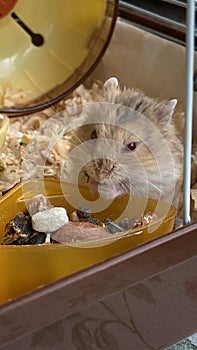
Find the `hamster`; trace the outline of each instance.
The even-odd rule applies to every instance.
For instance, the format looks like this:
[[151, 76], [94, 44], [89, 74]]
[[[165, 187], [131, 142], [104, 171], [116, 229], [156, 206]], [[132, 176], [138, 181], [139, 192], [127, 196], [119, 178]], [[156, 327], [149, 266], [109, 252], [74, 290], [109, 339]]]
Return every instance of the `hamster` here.
[[134, 89], [120, 87], [117, 78], [113, 77], [105, 82], [101, 92], [94, 95], [91, 103], [84, 105], [82, 115], [83, 125], [73, 131], [71, 152], [67, 161], [67, 167], [70, 179], [74, 176], [76, 180], [87, 184], [92, 192], [98, 192], [102, 197], [113, 198], [125, 193], [140, 197], [156, 199], [172, 203], [178, 210], [180, 207], [183, 182], [183, 156], [184, 152], [182, 136], [179, 129], [180, 115], [175, 112], [177, 103], [176, 99], [160, 101], [154, 98], [146, 96], [142, 91]]

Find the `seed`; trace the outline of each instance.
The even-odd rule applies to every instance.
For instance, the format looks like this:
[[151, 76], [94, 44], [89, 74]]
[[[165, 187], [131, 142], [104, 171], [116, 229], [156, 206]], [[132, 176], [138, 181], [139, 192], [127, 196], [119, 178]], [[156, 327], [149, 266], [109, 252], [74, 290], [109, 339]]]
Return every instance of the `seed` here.
[[151, 212], [148, 212], [144, 213], [135, 220], [134, 223], [133, 228], [140, 227], [142, 227], [150, 224], [158, 219], [158, 217], [155, 213]]
[[69, 215], [69, 217], [70, 221], [74, 222], [78, 222], [79, 220], [79, 218], [76, 211], [75, 211], [73, 212]]

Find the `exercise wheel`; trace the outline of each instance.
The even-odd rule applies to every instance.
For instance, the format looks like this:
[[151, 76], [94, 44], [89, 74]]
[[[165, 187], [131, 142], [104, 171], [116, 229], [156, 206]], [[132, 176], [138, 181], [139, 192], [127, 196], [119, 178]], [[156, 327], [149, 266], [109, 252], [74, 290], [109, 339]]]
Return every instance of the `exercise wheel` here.
[[5, 113], [9, 115], [19, 115], [31, 113], [44, 109], [57, 102], [69, 94], [80, 84], [81, 84], [97, 64], [107, 47], [112, 34], [115, 23], [117, 11], [117, 0], [49, 0], [9, 0], [5, 1], [0, 1], [0, 40], [1, 44], [0, 57], [0, 98], [4, 95], [6, 89], [10, 86], [14, 89], [21, 89], [24, 93], [23, 100], [10, 108], [1, 108], [0, 113]]

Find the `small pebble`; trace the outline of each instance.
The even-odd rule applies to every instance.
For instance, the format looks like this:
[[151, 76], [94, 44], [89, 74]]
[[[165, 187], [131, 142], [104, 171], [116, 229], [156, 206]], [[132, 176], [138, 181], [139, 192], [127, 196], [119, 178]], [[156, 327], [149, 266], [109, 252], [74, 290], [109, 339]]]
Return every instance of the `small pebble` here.
[[103, 220], [103, 222], [105, 225], [105, 227], [108, 232], [112, 234], [115, 233], [120, 232], [124, 232], [125, 230], [125, 229], [121, 227], [117, 224], [112, 221], [111, 219], [107, 218]]
[[23, 238], [24, 239], [19, 239], [15, 241], [13, 241], [13, 244], [16, 245], [34, 245], [41, 244], [45, 243], [46, 239], [46, 234], [42, 232], [39, 233], [35, 232], [36, 233], [32, 235], [32, 236], [25, 239]]
[[46, 233], [40, 232], [38, 234], [34, 234], [29, 240], [27, 244], [33, 245], [36, 244], [42, 244], [46, 242], [46, 235], [47, 237]]
[[32, 216], [38, 212], [40, 212], [46, 210], [50, 208], [50, 204], [49, 206], [47, 199], [44, 195], [40, 194], [36, 196], [35, 196], [30, 200], [28, 201], [27, 205], [27, 209], [29, 213], [30, 216]]
[[42, 232], [53, 232], [57, 230], [64, 225], [68, 223], [69, 220], [65, 209], [61, 207], [54, 207], [47, 210], [42, 211], [37, 213], [32, 216], [32, 225], [35, 231]]
[[130, 229], [131, 227], [130, 226], [129, 219], [127, 218], [123, 218], [116, 224], [118, 225], [124, 229], [126, 231]]
[[78, 208], [77, 211], [77, 215], [81, 218], [87, 219], [88, 218], [91, 216], [91, 212], [90, 208], [85, 206], [82, 206]]
[[101, 221], [93, 217], [88, 217], [86, 220], [86, 221], [95, 225], [102, 226], [102, 225]]
[[15, 244], [14, 242], [18, 240], [23, 241], [24, 241], [30, 237], [33, 233], [34, 232], [32, 228], [30, 216], [26, 215], [22, 212], [20, 212], [6, 225], [5, 232], [2, 242], [3, 245]]
[[53, 238], [55, 241], [63, 243], [81, 242], [99, 239], [107, 237], [108, 239], [109, 235], [106, 231], [106, 230], [99, 226], [86, 222], [69, 222], [69, 223], [60, 228], [54, 235]]

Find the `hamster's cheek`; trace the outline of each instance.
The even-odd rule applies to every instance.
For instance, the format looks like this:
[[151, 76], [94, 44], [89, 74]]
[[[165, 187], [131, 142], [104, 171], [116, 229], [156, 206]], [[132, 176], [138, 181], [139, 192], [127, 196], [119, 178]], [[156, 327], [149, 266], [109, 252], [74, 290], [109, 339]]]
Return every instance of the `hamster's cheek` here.
[[91, 192], [94, 193], [98, 193], [98, 184], [100, 184], [96, 181], [92, 179], [89, 179], [89, 187]]
[[109, 181], [100, 181], [98, 185], [98, 191], [101, 197], [108, 199], [112, 199], [117, 197], [122, 194], [122, 190], [118, 184], [116, 186], [116, 184]]

